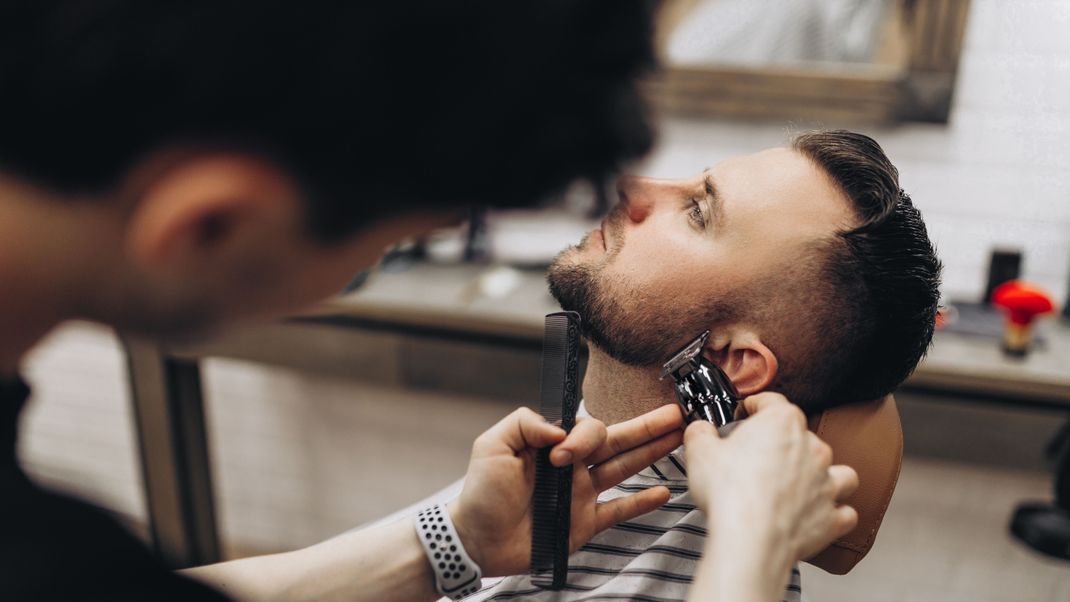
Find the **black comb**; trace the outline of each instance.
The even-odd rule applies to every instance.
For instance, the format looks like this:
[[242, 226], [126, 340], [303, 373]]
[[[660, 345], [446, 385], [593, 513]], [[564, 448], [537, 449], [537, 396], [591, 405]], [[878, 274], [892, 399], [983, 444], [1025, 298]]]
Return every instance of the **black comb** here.
[[[535, 482], [532, 506], [533, 525], [531, 559], [531, 582], [544, 589], [561, 590], [567, 581], [572, 485], [572, 465], [558, 468], [551, 465], [549, 457], [551, 446], [538, 451], [536, 458]], [[574, 425], [578, 403], [578, 361], [580, 330], [580, 316], [574, 312], [559, 312], [546, 315], [542, 360], [542, 373], [540, 414], [546, 420], [570, 432]]]

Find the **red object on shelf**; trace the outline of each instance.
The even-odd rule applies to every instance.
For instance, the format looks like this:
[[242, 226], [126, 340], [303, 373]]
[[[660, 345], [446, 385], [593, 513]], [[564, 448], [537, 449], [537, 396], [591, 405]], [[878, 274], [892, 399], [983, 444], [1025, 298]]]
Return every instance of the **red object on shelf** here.
[[1055, 307], [1051, 296], [1039, 287], [1017, 280], [1013, 280], [1000, 285], [993, 292], [992, 300], [993, 304], [1007, 311], [1009, 320], [1004, 339], [1004, 350], [1010, 355], [1024, 356], [1030, 346], [1032, 338], [1031, 325], [1038, 316], [1052, 312]]
[[993, 303], [1007, 310], [1012, 323], [1019, 325], [1028, 325], [1039, 315], [1049, 313], [1054, 310], [1054, 304], [1051, 297], [1044, 291], [1038, 287], [1018, 280], [1014, 280], [1002, 284], [993, 291]]

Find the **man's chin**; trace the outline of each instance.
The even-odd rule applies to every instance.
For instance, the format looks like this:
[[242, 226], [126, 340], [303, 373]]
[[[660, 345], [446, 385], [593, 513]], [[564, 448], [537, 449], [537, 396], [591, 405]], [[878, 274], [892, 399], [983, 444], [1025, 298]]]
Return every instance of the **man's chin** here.
[[574, 246], [561, 251], [554, 259], [548, 269], [546, 278], [549, 286], [549, 291], [563, 310], [584, 313], [585, 305], [590, 301], [589, 292], [591, 274], [589, 268], [584, 265], [580, 258], [578, 247]]
[[578, 244], [569, 246], [558, 253], [551, 262], [549, 268], [550, 272], [568, 267], [580, 265], [581, 262], [579, 257], [582, 251], [583, 244], [586, 239]]

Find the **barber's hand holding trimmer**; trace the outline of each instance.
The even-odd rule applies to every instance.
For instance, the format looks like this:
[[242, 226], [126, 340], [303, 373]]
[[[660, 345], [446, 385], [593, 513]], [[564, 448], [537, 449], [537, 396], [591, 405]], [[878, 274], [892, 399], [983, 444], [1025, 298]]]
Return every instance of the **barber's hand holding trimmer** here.
[[856, 527], [858, 517], [854, 508], [840, 504], [859, 485], [856, 471], [844, 465], [831, 466], [832, 450], [808, 430], [804, 413], [780, 394], [762, 393], [743, 400], [750, 418], [733, 431], [731, 437], [722, 440], [712, 424], [695, 421], [684, 432], [690, 492], [707, 515], [710, 535], [690, 595], [691, 600], [730, 600], [742, 602], [767, 602], [778, 597], [786, 586], [793, 563], [811, 557]]
[[[762, 393], [742, 401], [750, 418], [737, 427], [730, 438], [722, 440], [711, 424], [697, 421], [685, 433], [690, 491], [701, 508], [707, 513], [711, 535], [692, 590], [692, 599], [771, 601], [784, 590], [793, 563], [813, 556], [856, 527], [856, 510], [839, 503], [858, 487], [856, 471], [844, 465], [831, 466], [832, 449], [808, 430], [804, 413], [777, 393]], [[520, 409], [483, 434], [475, 443], [464, 492], [450, 510], [469, 551], [489, 575], [523, 573], [530, 563], [531, 514], [530, 509], [535, 449], [556, 443], [550, 459], [557, 465], [574, 464], [571, 547], [572, 551], [606, 528], [657, 508], [669, 498], [666, 488], [657, 487], [603, 504], [595, 503], [600, 492], [619, 483], [678, 446], [681, 417], [677, 405], [663, 407], [608, 429], [597, 420], [582, 420], [568, 437], [530, 410]]]

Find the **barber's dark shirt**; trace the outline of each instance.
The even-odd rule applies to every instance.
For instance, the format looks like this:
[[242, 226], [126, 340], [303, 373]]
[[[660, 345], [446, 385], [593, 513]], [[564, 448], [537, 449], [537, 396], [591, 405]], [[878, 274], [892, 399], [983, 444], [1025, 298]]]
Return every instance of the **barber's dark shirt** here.
[[165, 569], [141, 543], [108, 514], [84, 502], [48, 491], [32, 483], [18, 465], [16, 455], [18, 417], [29, 392], [22, 380], [0, 380], [0, 599], [16, 601], [29, 600], [225, 600], [220, 594], [192, 580], [181, 577]]

